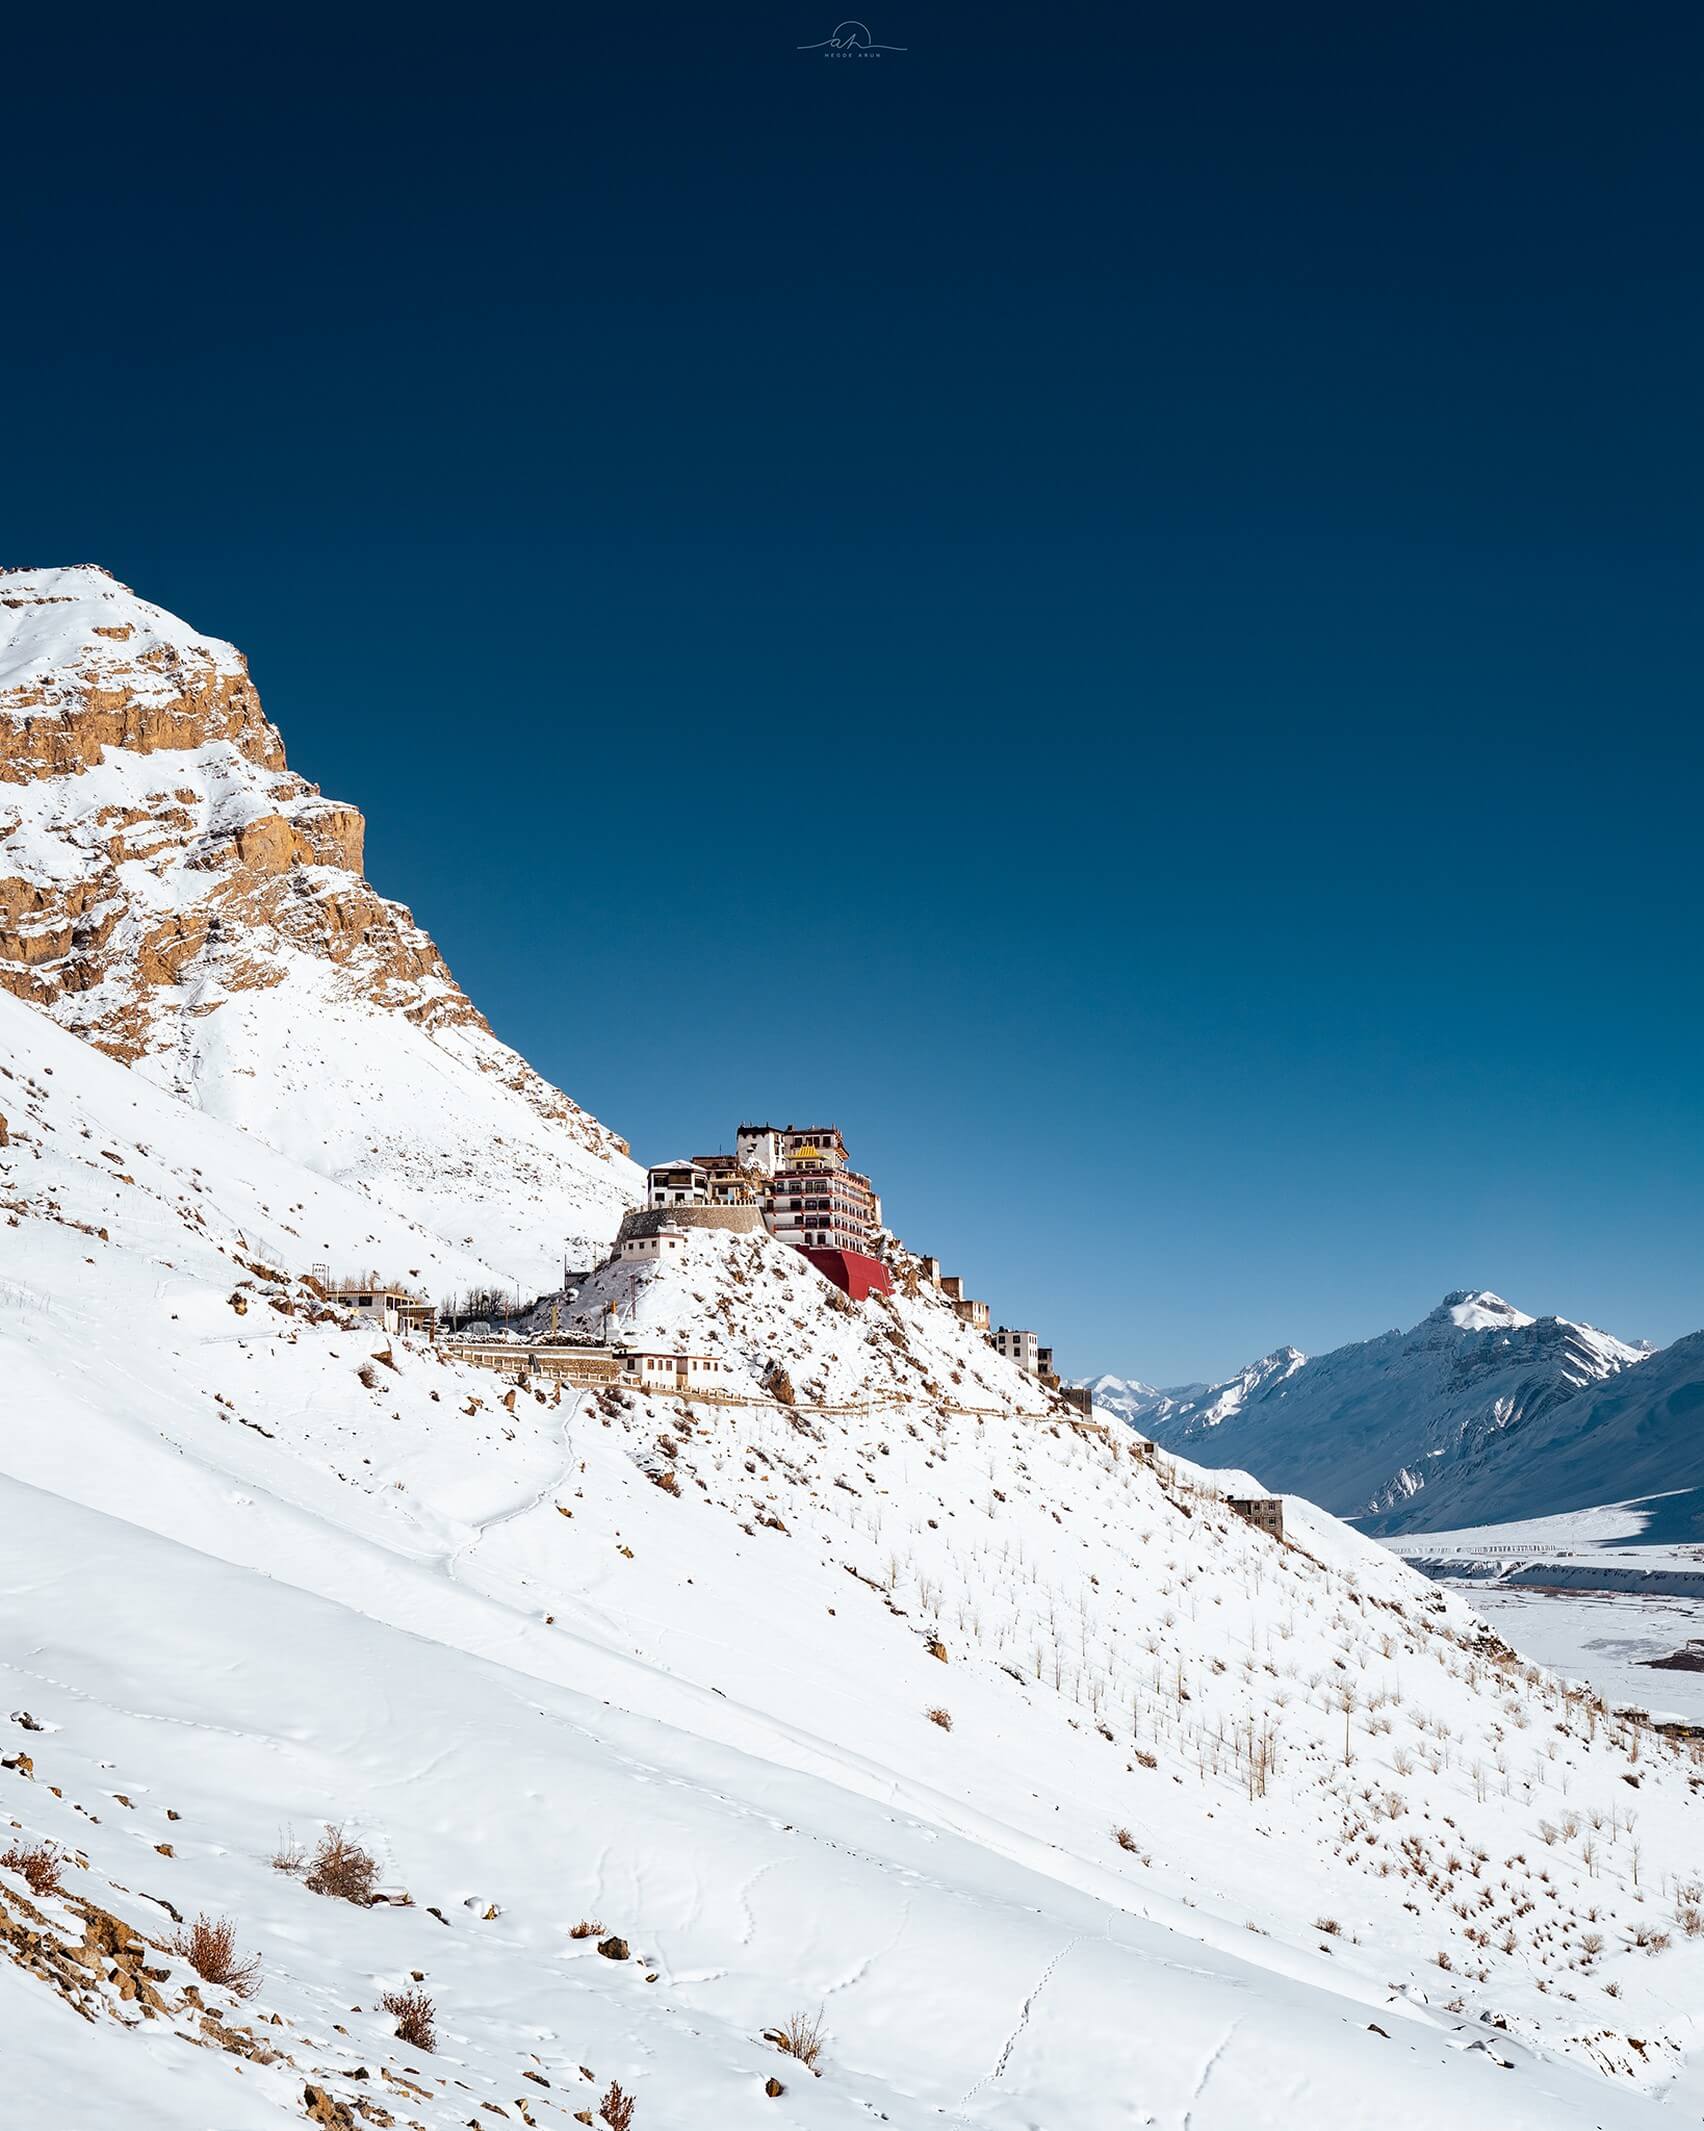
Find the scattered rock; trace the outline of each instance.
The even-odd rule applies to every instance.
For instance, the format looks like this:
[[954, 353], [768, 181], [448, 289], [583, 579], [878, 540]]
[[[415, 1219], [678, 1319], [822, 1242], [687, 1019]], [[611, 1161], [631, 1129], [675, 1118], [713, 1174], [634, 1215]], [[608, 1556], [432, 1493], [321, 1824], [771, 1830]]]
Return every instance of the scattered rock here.
[[596, 1950], [606, 1958], [616, 1961], [626, 1961], [630, 1955], [629, 1943], [619, 1936], [613, 1935], [599, 1942]]
[[303, 2103], [308, 2120], [334, 2131], [358, 2131], [356, 2118], [349, 2108], [337, 2100], [321, 2087], [310, 2083], [304, 2088]]

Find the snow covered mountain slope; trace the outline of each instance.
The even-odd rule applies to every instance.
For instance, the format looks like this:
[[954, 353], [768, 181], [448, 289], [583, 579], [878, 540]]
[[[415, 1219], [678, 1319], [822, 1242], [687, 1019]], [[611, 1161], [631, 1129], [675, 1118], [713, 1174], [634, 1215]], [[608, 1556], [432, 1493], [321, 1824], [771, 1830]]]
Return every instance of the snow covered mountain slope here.
[[[1338, 1515], [1378, 1517], [1381, 1529], [1410, 1529], [1435, 1519], [1434, 1492], [1454, 1470], [1521, 1465], [1540, 1418], [1579, 1391], [1644, 1361], [1644, 1350], [1563, 1318], [1532, 1318], [1485, 1290], [1451, 1293], [1420, 1325], [1307, 1359], [1294, 1347], [1279, 1350], [1220, 1385], [1155, 1406], [1133, 1424], [1168, 1448], [1253, 1470], [1267, 1484], [1307, 1494]], [[1446, 1521], [1467, 1522], [1451, 1505]]]
[[[16, 1841], [66, 1852], [57, 1895], [0, 1866], [0, 2001], [9, 2107], [20, 2122], [133, 2127], [593, 2122], [611, 2080], [636, 2098], [635, 2131], [706, 2125], [1072, 2127], [1072, 2131], [1362, 2131], [1400, 2094], [1407, 2126], [1638, 2127], [1691, 2088], [1704, 1944], [1685, 1924], [1704, 1817], [1685, 1751], [1522, 1666], [1449, 1597], [1301, 1501], [1279, 1543], [1227, 1514], [1212, 1477], [1071, 1421], [926, 1289], [853, 1305], [772, 1238], [698, 1231], [666, 1266], [601, 1272], [580, 1306], [616, 1305], [625, 1332], [723, 1359], [723, 1401], [515, 1384], [338, 1315], [296, 1274], [315, 1257], [361, 1248], [436, 1276], [414, 1229], [203, 1120], [26, 1010], [0, 1000], [0, 1519], [1, 1810]], [[321, 1896], [272, 1860], [335, 1822], [373, 1853], [396, 1903], [364, 1908]], [[261, 1967], [252, 1999], [195, 1979], [170, 1945], [176, 1914], [227, 1917]], [[413, 1984], [435, 2001], [437, 2048], [404, 2045], [379, 2001]], [[823, 2017], [820, 2077], [764, 2037], [798, 2011]]]
[[[1426, 1490], [1423, 1518], [1405, 1518], [1400, 1510], [1371, 1524], [1381, 1530], [1438, 1530], [1598, 1508], [1612, 1497], [1620, 1501], [1704, 1487], [1704, 1333], [1698, 1331], [1641, 1360], [1637, 1368], [1586, 1384], [1570, 1397], [1534, 1412], [1507, 1443], [1494, 1437], [1471, 1443]], [[1653, 1540], [1665, 1529], [1658, 1518]]]
[[497, 1040], [405, 908], [378, 896], [362, 876], [363, 818], [291, 772], [239, 653], [141, 599], [97, 568], [0, 572], [0, 985], [211, 1115], [242, 1126], [308, 1167], [367, 1191], [535, 1292], [559, 1279], [562, 1257], [594, 1258], [640, 1187], [624, 1145]]
[[1127, 1379], [1106, 1373], [1095, 1377], [1080, 1380], [1091, 1392], [1096, 1406], [1115, 1415], [1132, 1427], [1145, 1427], [1150, 1417], [1163, 1417], [1209, 1388], [1201, 1383], [1164, 1389], [1146, 1384], [1138, 1379]]
[[1308, 1359], [1299, 1349], [1287, 1346], [1247, 1366], [1220, 1384], [1196, 1383], [1162, 1389], [1108, 1374], [1086, 1381], [1097, 1404], [1147, 1435], [1155, 1435], [1172, 1426], [1195, 1433], [1229, 1419], [1270, 1386], [1294, 1374]]

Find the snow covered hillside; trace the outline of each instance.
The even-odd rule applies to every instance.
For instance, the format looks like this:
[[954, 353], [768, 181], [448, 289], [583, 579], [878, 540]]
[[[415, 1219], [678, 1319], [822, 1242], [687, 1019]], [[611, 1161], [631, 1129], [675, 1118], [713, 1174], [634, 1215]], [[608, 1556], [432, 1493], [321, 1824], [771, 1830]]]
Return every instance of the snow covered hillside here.
[[[1401, 1562], [1297, 1500], [1277, 1541], [1226, 1511], [1218, 1477], [1073, 1420], [924, 1288], [854, 1305], [768, 1236], [698, 1231], [671, 1262], [602, 1272], [580, 1299], [588, 1323], [614, 1303], [625, 1334], [720, 1356], [722, 1400], [512, 1384], [330, 1308], [301, 1271], [351, 1252], [437, 1284], [477, 1273], [395, 1214], [202, 1117], [18, 1005], [0, 999], [0, 1510], [9, 1538], [0, 1575], [0, 2012], [10, 2113], [60, 2129], [612, 2123], [632, 2098], [634, 2131], [784, 2124], [1193, 2131], [1355, 2131], [1400, 2109], [1414, 2131], [1653, 2126], [1696, 2104], [1704, 1892], [1692, 1878], [1704, 1825], [1690, 1753], [1534, 1672]], [[204, 1912], [258, 1962], [249, 1997], [194, 1975], [176, 1940]], [[374, 1859], [380, 1902], [336, 1900], [307, 1866], [331, 1826]], [[406, 1991], [431, 2000], [431, 2048], [382, 2004]], [[772, 2039], [799, 2015], [826, 2035], [814, 2067]]]
[[[1144, 1411], [1124, 1410], [1134, 1402], [1096, 1392], [1096, 1399], [1168, 1448], [1255, 1471], [1266, 1484], [1304, 1493], [1338, 1514], [1369, 1519], [1374, 1530], [1412, 1529], [1436, 1521], [1466, 1522], [1454, 1500], [1442, 1507], [1457, 1474], [1523, 1471], [1553, 1412], [1576, 1393], [1644, 1362], [1646, 1350], [1559, 1317], [1532, 1318], [1486, 1290], [1450, 1294], [1420, 1325], [1310, 1358], [1287, 1346], [1221, 1384], [1154, 1394]], [[1530, 1509], [1561, 1507], [1533, 1494]]]
[[580, 1263], [597, 1256], [640, 1186], [624, 1145], [495, 1038], [404, 906], [380, 898], [362, 876], [363, 817], [291, 772], [239, 653], [141, 599], [97, 568], [0, 571], [0, 985], [200, 1109], [266, 1140], [306, 1167], [364, 1190], [534, 1292], [558, 1279], [564, 1252]]

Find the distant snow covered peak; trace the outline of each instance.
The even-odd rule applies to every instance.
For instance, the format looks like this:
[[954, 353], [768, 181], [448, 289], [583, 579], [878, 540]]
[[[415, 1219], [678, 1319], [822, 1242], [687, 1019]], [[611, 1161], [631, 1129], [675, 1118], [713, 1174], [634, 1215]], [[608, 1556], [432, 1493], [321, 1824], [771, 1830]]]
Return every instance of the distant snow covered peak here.
[[1136, 1379], [1123, 1379], [1108, 1372], [1082, 1381], [1095, 1397], [1097, 1402], [1110, 1402], [1115, 1399], [1122, 1399], [1134, 1405], [1156, 1402], [1168, 1396], [1166, 1391]]
[[1251, 1471], [1265, 1484], [1307, 1495], [1340, 1515], [1369, 1516], [1406, 1528], [1428, 1522], [1428, 1495], [1456, 1471], [1505, 1452], [1549, 1408], [1643, 1360], [1646, 1349], [1559, 1317], [1533, 1318], [1490, 1290], [1456, 1290], [1416, 1324], [1309, 1359], [1294, 1347], [1281, 1348], [1218, 1384], [1153, 1395], [1140, 1405], [1097, 1391], [1096, 1400], [1163, 1445]]
[[1082, 1382], [1090, 1391], [1095, 1405], [1112, 1413], [1128, 1425], [1148, 1433], [1148, 1423], [1154, 1416], [1170, 1413], [1208, 1388], [1200, 1383], [1167, 1389], [1151, 1386], [1137, 1379], [1123, 1379], [1108, 1372]]
[[1534, 1323], [1535, 1319], [1519, 1310], [1491, 1291], [1452, 1291], [1432, 1314], [1433, 1321], [1446, 1319], [1463, 1330], [1482, 1330], [1523, 1327]]
[[1218, 1426], [1242, 1410], [1250, 1401], [1281, 1385], [1306, 1363], [1307, 1357], [1299, 1348], [1287, 1345], [1246, 1366], [1223, 1384], [1213, 1387], [1198, 1404], [1199, 1424], [1204, 1427]]
[[1145, 1433], [1156, 1432], [1163, 1424], [1188, 1419], [1193, 1425], [1212, 1426], [1240, 1409], [1253, 1395], [1283, 1381], [1306, 1363], [1307, 1356], [1293, 1346], [1281, 1347], [1218, 1385], [1199, 1382], [1162, 1388], [1107, 1373], [1083, 1381], [1096, 1404]]

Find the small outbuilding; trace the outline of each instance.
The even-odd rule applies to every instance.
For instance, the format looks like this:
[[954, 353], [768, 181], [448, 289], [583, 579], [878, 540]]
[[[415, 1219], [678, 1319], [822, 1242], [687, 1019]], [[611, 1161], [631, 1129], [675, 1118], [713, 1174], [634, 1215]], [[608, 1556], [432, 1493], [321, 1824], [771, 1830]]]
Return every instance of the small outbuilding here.
[[1284, 1522], [1282, 1497], [1227, 1498], [1227, 1507], [1250, 1525], [1280, 1541], [1284, 1540]]

